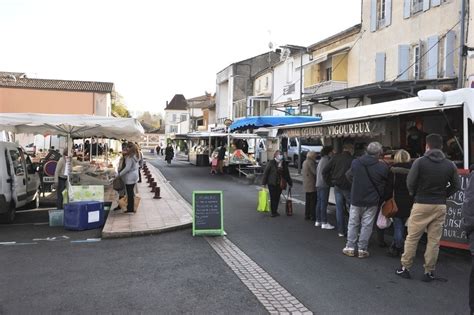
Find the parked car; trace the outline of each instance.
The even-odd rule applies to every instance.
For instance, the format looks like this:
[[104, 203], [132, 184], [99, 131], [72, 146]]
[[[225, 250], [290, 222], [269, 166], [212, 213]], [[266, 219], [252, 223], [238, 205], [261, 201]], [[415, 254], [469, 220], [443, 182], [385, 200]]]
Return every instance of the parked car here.
[[7, 223], [12, 223], [15, 218], [16, 209], [27, 205], [33, 208], [39, 207], [39, 197], [40, 179], [38, 174], [36, 165], [32, 163], [30, 158], [22, 147], [12, 142], [0, 142], [0, 220]]
[[36, 147], [33, 142], [29, 144], [24, 147], [26, 153], [31, 156], [35, 156], [36, 154]]
[[[314, 151], [320, 153], [323, 146], [321, 140], [318, 138], [304, 138], [290, 137], [288, 140], [288, 160], [296, 167], [298, 167], [298, 159], [302, 164], [306, 157], [306, 154], [310, 151]], [[301, 159], [299, 159], [299, 152], [298, 150], [299, 140], [301, 140]]]

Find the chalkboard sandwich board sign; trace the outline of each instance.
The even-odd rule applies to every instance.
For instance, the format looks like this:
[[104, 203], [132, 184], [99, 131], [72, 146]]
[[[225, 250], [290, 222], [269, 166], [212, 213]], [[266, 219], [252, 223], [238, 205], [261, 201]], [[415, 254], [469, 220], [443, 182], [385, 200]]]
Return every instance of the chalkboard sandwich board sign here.
[[223, 191], [193, 191], [193, 236], [198, 235], [224, 235], [223, 224]]
[[459, 174], [461, 182], [461, 189], [447, 199], [446, 219], [443, 228], [442, 238], [440, 242], [442, 246], [464, 249], [468, 249], [468, 241], [466, 232], [462, 229], [462, 207], [464, 200], [465, 189], [467, 188], [469, 177], [468, 172], [462, 172]]

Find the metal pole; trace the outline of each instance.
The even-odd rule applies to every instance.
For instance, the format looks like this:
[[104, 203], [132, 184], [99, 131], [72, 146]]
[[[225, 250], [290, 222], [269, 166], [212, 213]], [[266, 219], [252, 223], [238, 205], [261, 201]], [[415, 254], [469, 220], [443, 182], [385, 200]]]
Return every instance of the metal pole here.
[[[299, 115], [301, 115], [302, 108], [303, 82], [303, 50], [301, 50], [300, 61], [300, 90], [299, 111]], [[301, 138], [298, 138], [298, 162], [297, 160], [298, 166], [298, 174], [301, 174]]]
[[465, 56], [463, 54], [465, 42], [465, 11], [465, 0], [461, 0], [462, 4], [461, 5], [461, 15], [460, 22], [461, 20], [460, 31], [460, 41], [459, 58], [458, 79], [458, 88], [463, 88], [464, 86], [464, 77], [463, 70], [464, 60]]

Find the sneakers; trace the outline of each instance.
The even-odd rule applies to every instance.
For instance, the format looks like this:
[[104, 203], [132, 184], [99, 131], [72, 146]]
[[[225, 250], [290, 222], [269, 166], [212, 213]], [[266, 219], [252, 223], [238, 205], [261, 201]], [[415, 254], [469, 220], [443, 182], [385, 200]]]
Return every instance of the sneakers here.
[[396, 269], [395, 273], [399, 276], [406, 279], [411, 279], [411, 277], [408, 268], [407, 270], [404, 266], [400, 266], [400, 267]]
[[326, 224], [322, 224], [321, 227], [323, 229], [331, 230], [335, 228], [335, 227], [328, 223], [324, 223]]
[[358, 258], [366, 258], [370, 256], [369, 252], [366, 250], [358, 250]]
[[423, 275], [422, 281], [425, 282], [430, 282], [434, 280], [435, 280], [435, 276], [434, 276], [433, 272], [428, 272]]
[[344, 237], [344, 234], [342, 233], [338, 233], [338, 237]]
[[317, 221], [316, 221], [314, 226], [316, 227], [320, 227], [321, 226], [321, 222]]
[[353, 248], [345, 247], [342, 251], [346, 256], [353, 257], [355, 256], [355, 249]]

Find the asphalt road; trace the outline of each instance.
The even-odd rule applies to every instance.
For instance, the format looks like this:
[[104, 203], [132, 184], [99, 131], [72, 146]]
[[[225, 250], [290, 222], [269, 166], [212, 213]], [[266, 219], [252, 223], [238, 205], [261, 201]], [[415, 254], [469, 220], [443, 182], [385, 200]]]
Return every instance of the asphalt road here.
[[124, 314], [135, 313], [158, 314], [235, 314], [266, 313], [265, 309], [202, 237], [192, 238], [190, 229], [146, 237], [109, 240], [100, 240], [100, 230], [94, 230], [78, 232], [65, 230], [61, 227], [53, 228], [43, 224], [48, 218], [46, 211], [19, 213], [16, 225], [0, 225], [0, 314], [61, 314], [66, 313], [89, 314]]
[[[162, 160], [154, 158], [151, 163], [157, 166], [180, 194], [190, 203], [193, 190], [222, 190], [224, 194], [224, 226], [230, 240], [254, 260], [305, 305], [316, 313], [327, 314], [331, 313], [350, 314], [358, 313], [369, 314], [401, 314], [406, 313], [429, 314], [464, 314], [468, 312], [468, 277], [470, 269], [470, 256], [465, 252], [442, 250], [439, 259], [436, 274], [448, 282], [435, 281], [429, 284], [420, 281], [423, 272], [422, 265], [422, 253], [419, 253], [412, 271], [413, 280], [401, 279], [393, 273], [400, 260], [385, 256], [385, 250], [372, 243], [369, 249], [371, 257], [367, 259], [350, 258], [343, 255], [341, 251], [345, 244], [344, 239], [336, 237], [338, 232], [321, 230], [303, 219], [304, 210], [303, 205], [296, 204], [295, 213], [292, 217], [281, 216], [276, 218], [256, 212], [256, 204], [258, 187], [254, 185], [246, 185], [241, 181], [229, 175], [210, 175], [208, 167], [196, 167], [183, 162], [174, 161], [170, 167], [165, 166]], [[294, 185], [293, 194], [297, 199], [305, 200], [299, 183]], [[280, 213], [284, 212], [283, 204], [281, 204]]]

